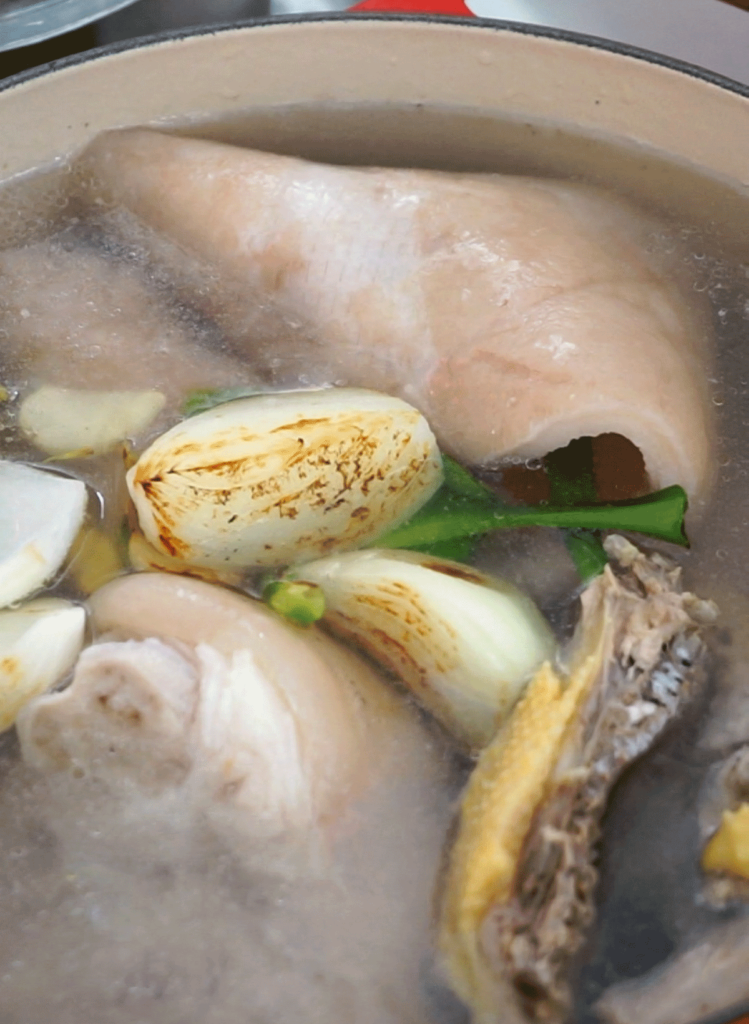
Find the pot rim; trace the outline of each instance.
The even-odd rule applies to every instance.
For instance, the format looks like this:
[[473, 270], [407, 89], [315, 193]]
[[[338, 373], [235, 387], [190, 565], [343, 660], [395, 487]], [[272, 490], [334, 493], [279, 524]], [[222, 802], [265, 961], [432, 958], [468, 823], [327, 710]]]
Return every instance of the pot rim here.
[[515, 21], [474, 17], [469, 18], [427, 13], [346, 11], [303, 13], [275, 16], [175, 29], [111, 43], [49, 62], [0, 80], [0, 94], [23, 84], [78, 65], [90, 63], [132, 50], [144, 49], [192, 37], [214, 35], [240, 30], [257, 30], [280, 25], [298, 25], [310, 22], [390, 22], [453, 24], [478, 31], [500, 31], [525, 36], [533, 36], [608, 52], [665, 68], [697, 79], [749, 100], [749, 87], [724, 75], [685, 61], [630, 44], [570, 30]]

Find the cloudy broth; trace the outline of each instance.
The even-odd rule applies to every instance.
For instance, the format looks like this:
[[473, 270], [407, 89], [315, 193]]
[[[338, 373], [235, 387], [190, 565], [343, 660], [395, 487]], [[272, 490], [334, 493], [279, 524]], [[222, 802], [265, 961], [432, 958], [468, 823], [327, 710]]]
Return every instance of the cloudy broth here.
[[[428, 956], [432, 890], [465, 765], [436, 733], [424, 725], [421, 749], [403, 760], [397, 782], [354, 809], [336, 857], [311, 884], [280, 881], [245, 863], [176, 807], [152, 808], [133, 826], [131, 806], [112, 807], [95, 788], [39, 779], [18, 763], [13, 736], [3, 739], [0, 858], [8, 867], [0, 881], [0, 933], [7, 937], [0, 958], [0, 1024], [37, 1021], [172, 1024], [344, 1020], [366, 1024], [462, 1021], [463, 1015], [435, 977]], [[619, 788], [604, 834], [602, 914], [580, 983], [580, 1020], [604, 984], [649, 969], [713, 917], [697, 900], [699, 838], [690, 814], [706, 766], [749, 735], [749, 660], [745, 533], [749, 511], [749, 453], [744, 440], [749, 420], [749, 348], [743, 343], [749, 323], [749, 203], [744, 193], [658, 155], [546, 125], [505, 121], [486, 115], [421, 107], [354, 109], [343, 106], [254, 111], [222, 121], [177, 127], [182, 133], [331, 162], [559, 177], [606, 187], [660, 220], [651, 242], [656, 250], [683, 248], [685, 266], [711, 305], [717, 345], [710, 386], [718, 424], [717, 481], [710, 504], [688, 521], [692, 550], [671, 553], [684, 564], [688, 588], [718, 601], [725, 613], [710, 698], [711, 720], [691, 720], [634, 770]], [[268, 388], [311, 383], [300, 356], [278, 363], [266, 352], [262, 367], [246, 367], [199, 304], [152, 262], [152, 239], [130, 232], [127, 245], [118, 240], [119, 211], [104, 210], [92, 217], [76, 200], [76, 182], [66, 167], [15, 183], [0, 192], [0, 249], [52, 241], [56, 254], [94, 253], [114, 268], [125, 295], [134, 281], [148, 299], [149, 329], [164, 349], [144, 375], [154, 388], [172, 388], [171, 402], [139, 446], [179, 418], [179, 400], [170, 365], [170, 339], [187, 340], [196, 359], [184, 386], [223, 387], [236, 378]], [[560, 591], [574, 584], [556, 537], [542, 531], [494, 540], [482, 548], [483, 563], [514, 578], [562, 623]], [[6, 344], [25, 312], [0, 269], [0, 380], [11, 396], [0, 408], [0, 441], [3, 457], [41, 461], [17, 432], [14, 398], [44, 377], [28, 353], [8, 359]], [[102, 494], [103, 524], [114, 533], [127, 512], [119, 453], [94, 460], [71, 459], [59, 465]], [[647, 929], [649, 954], [628, 959], [621, 953]], [[79, 599], [83, 593], [68, 573], [55, 585], [54, 592]], [[646, 906], [635, 896], [646, 868], [653, 873]], [[200, 268], [209, 301], [214, 287], [209, 268]], [[93, 281], [90, 305], [107, 311]], [[58, 383], [72, 387], [77, 368]], [[49, 990], [39, 991], [35, 980], [42, 973]]]

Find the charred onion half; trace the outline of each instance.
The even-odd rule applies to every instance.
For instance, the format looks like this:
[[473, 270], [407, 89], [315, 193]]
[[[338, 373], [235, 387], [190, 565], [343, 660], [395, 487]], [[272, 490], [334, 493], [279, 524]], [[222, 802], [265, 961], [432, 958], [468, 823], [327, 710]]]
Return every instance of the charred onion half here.
[[453, 988], [472, 1009], [477, 1024], [565, 1020], [571, 1008], [570, 967], [593, 917], [593, 892], [597, 878], [592, 855], [609, 792], [622, 770], [650, 746], [701, 682], [705, 649], [700, 629], [715, 620], [716, 606], [681, 590], [680, 569], [657, 554], [646, 556], [620, 536], [610, 536], [605, 545], [614, 563], [583, 592], [581, 618], [573, 640], [557, 665], [545, 663], [534, 677], [512, 715], [480, 757], [463, 797], [457, 835], [447, 870], [439, 926], [439, 943], [442, 960]]

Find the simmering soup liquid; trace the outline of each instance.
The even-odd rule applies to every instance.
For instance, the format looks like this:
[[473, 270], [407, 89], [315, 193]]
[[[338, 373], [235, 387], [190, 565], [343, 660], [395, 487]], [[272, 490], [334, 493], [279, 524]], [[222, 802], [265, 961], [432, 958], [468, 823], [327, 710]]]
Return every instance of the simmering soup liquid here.
[[[345, 819], [332, 863], [322, 851], [315, 875], [300, 881], [278, 876], [253, 855], [248, 861], [179, 805], [111, 798], [84, 780], [40, 778], [20, 763], [12, 733], [2, 739], [0, 770], [0, 1024], [218, 1024], [344, 1021], [359, 1024], [455, 1024], [466, 1017], [435, 974], [430, 953], [432, 898], [455, 803], [467, 766], [426, 722], [421, 749], [405, 753], [390, 784], [358, 804]], [[716, 917], [699, 901], [699, 840], [694, 799], [707, 767], [749, 736], [749, 611], [746, 576], [749, 505], [749, 345], [749, 200], [739, 189], [634, 146], [627, 148], [548, 125], [503, 121], [491, 115], [416, 107], [361, 110], [334, 106], [258, 110], [220, 122], [180, 125], [179, 132], [329, 162], [559, 177], [604, 187], [658, 218], [653, 249], [682, 250], [685, 266], [711, 306], [717, 346], [710, 380], [719, 434], [715, 487], [708, 507], [692, 510], [688, 525], [693, 549], [668, 552], [684, 565], [688, 589], [719, 602], [723, 613], [709, 695], [619, 785], [603, 832], [600, 914], [579, 980], [579, 1021], [606, 984], [649, 970]], [[146, 281], [149, 294], [168, 322], [218, 367], [201, 378], [201, 387], [224, 386], [233, 375], [271, 387], [314, 383], [314, 369], [266, 355], [262, 368], [243, 365], [220, 332], [151, 259], [147, 240], [117, 238], [119, 211], [87, 212], [77, 200], [71, 170], [65, 166], [0, 189], [0, 250], [50, 241], [56, 253], [102, 253], [110, 265]], [[530, 592], [561, 631], [569, 627], [574, 578], [558, 536], [538, 529], [505, 535], [484, 543], [479, 563], [510, 577]], [[30, 352], [8, 355], [21, 311], [0, 266], [0, 381], [11, 397], [0, 405], [0, 451], [3, 457], [42, 461], [17, 430], [15, 397], [40, 381], [38, 349], [54, 344], [55, 316], [44, 321], [51, 337], [35, 337]], [[115, 535], [126, 509], [119, 454], [58, 463], [60, 471], [83, 477], [101, 496], [103, 525]], [[157, 390], [170, 388], [164, 360], [138, 370]], [[62, 596], [85, 597], [68, 572], [51, 589]], [[172, 400], [153, 432], [178, 419], [180, 402]], [[90, 303], [107, 306], [93, 282]], [[206, 274], [205, 295], [216, 285]]]

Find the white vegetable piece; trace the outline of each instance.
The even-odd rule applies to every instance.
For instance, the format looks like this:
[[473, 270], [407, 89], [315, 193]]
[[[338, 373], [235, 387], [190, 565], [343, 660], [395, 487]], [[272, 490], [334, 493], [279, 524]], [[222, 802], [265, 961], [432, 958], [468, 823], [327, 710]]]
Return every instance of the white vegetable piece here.
[[35, 445], [49, 455], [56, 456], [81, 451], [91, 455], [103, 454], [124, 440], [141, 432], [153, 421], [165, 404], [165, 397], [160, 391], [90, 391], [43, 386], [26, 398], [21, 405], [19, 416], [20, 427]]
[[268, 394], [230, 402], [182, 422], [157, 439], [128, 473], [128, 486], [144, 535], [155, 548], [199, 567], [222, 568], [284, 565], [363, 545], [405, 520], [434, 493], [442, 481], [442, 463], [433, 433], [421, 413], [401, 400], [367, 390], [329, 389], [317, 391]]
[[83, 644], [85, 624], [85, 612], [83, 607], [60, 599], [40, 598], [19, 608], [0, 612], [0, 732], [11, 727], [22, 708], [31, 700], [48, 690], [72, 668]]
[[507, 582], [496, 580], [458, 563], [412, 552], [368, 550], [323, 559], [300, 567], [295, 577], [321, 586], [326, 600], [325, 622], [339, 634], [351, 639], [399, 677], [419, 700], [454, 735], [473, 750], [484, 747], [514, 705], [539, 665], [554, 654], [555, 642], [549, 626], [530, 598]]
[[10, 461], [0, 461], [0, 608], [21, 600], [39, 588], [55, 574], [62, 564], [84, 520], [87, 498], [86, 487], [82, 482]]

